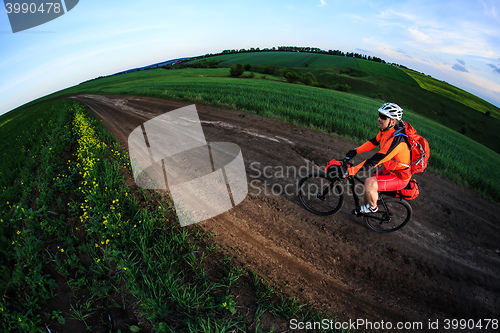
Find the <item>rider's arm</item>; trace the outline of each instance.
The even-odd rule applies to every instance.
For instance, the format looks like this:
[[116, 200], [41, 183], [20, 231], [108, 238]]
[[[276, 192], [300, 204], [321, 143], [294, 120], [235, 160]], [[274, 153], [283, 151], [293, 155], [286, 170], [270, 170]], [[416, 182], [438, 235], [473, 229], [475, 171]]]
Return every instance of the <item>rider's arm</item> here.
[[380, 143], [381, 132], [379, 132], [376, 137], [373, 138], [369, 140], [362, 145], [356, 148], [356, 152], [359, 153], [363, 153], [371, 150], [379, 145]]
[[370, 158], [364, 161], [356, 166], [349, 168], [349, 175], [354, 175], [359, 172], [362, 167], [366, 170], [379, 166], [388, 161], [392, 159], [394, 156], [408, 148], [402, 136], [398, 136], [387, 142], [381, 150]]
[[[381, 140], [382, 132], [379, 132], [375, 137], [369, 140], [362, 145], [356, 148], [356, 152], [359, 153], [363, 153], [371, 150], [379, 145]], [[349, 173], [349, 175], [355, 175], [363, 166], [367, 160], [366, 160], [356, 166], [352, 167], [348, 169]]]
[[356, 148], [356, 152], [359, 153], [363, 153], [369, 151], [378, 146], [378, 144], [372, 144], [374, 143], [370, 140], [368, 141], [362, 145]]

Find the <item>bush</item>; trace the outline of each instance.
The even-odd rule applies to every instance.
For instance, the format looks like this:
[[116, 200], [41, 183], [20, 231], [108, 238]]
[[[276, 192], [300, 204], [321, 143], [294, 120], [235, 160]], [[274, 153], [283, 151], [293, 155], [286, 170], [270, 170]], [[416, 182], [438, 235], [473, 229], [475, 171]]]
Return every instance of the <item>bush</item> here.
[[285, 79], [290, 83], [297, 83], [295, 82], [299, 81], [300, 77], [298, 74], [292, 71], [290, 71], [285, 74]]
[[334, 87], [334, 89], [339, 91], [348, 92], [351, 90], [351, 86], [350, 86], [347, 84], [335, 84]]
[[311, 72], [308, 72], [302, 77], [301, 82], [304, 83], [306, 85], [317, 85], [317, 81], [315, 77]]
[[283, 77], [284, 75], [284, 68], [281, 67], [276, 65], [266, 65], [268, 66], [260, 65], [254, 65], [256, 66], [251, 66], [252, 71], [264, 74]]
[[238, 64], [234, 65], [231, 65], [230, 68], [230, 76], [233, 77], [238, 77], [242, 75], [244, 73], [244, 69], [242, 64]]

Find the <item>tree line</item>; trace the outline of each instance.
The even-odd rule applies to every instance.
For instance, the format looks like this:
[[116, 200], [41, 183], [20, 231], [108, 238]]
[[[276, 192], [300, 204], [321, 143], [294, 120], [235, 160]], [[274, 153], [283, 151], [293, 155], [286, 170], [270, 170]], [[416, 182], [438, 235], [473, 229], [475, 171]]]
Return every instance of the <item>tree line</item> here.
[[[228, 49], [218, 53], [207, 53], [207, 54], [187, 59], [186, 61], [190, 61], [194, 60], [207, 58], [219, 55], [243, 53], [258, 52], [297, 52], [312, 53], [332, 55], [354, 58], [367, 60], [408, 69], [408, 67], [395, 63], [389, 63], [379, 57], [373, 56], [368, 56], [363, 54], [352, 52], [344, 52], [340, 50], [331, 50], [326, 51], [316, 47], [281, 46], [268, 48], [261, 48], [237, 49]], [[222, 67], [212, 63], [210, 67], [205, 63], [198, 65], [201, 67], [209, 67], [213, 68]], [[178, 68], [183, 66], [161, 66], [164, 68]], [[177, 63], [178, 65], [184, 63], [181, 61]], [[188, 66], [192, 68], [197, 66]]]
[[405, 67], [398, 64], [388, 63], [384, 60], [378, 57], [373, 56], [369, 56], [358, 53], [350, 52], [344, 52], [340, 50], [323, 50], [319, 48], [315, 47], [282, 46], [277, 46], [279, 47], [265, 48], [262, 49], [258, 47], [257, 48], [241, 49], [230, 49], [224, 50], [219, 53], [210, 53], [197, 57], [191, 59], [205, 58], [220, 55], [241, 53], [258, 52], [274, 52], [278, 51], [287, 52], [298, 52], [313, 53], [333, 55], [347, 57], [362, 59], [401, 67]]

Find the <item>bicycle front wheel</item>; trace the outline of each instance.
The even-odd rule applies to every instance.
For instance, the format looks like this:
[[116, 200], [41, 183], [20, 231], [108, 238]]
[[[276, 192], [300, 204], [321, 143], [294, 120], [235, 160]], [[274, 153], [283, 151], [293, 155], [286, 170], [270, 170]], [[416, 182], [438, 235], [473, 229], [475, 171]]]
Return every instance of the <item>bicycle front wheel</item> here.
[[390, 198], [386, 199], [378, 200], [378, 212], [364, 215], [364, 219], [367, 227], [374, 231], [384, 233], [392, 232], [400, 229], [406, 225], [410, 221], [412, 214], [412, 208], [406, 201], [395, 198]]
[[341, 209], [343, 202], [343, 188], [339, 183], [328, 178], [324, 172], [313, 172], [300, 179], [298, 186], [298, 197], [303, 206], [309, 211], [317, 215], [331, 215], [336, 213]]

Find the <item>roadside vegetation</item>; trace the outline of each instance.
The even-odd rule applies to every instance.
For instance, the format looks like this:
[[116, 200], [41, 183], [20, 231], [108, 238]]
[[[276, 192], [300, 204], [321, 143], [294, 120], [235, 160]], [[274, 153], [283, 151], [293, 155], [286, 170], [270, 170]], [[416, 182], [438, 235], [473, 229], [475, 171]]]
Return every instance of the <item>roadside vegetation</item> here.
[[286, 325], [290, 318], [318, 321], [329, 317], [311, 307], [281, 294], [259, 277], [259, 272], [248, 272], [196, 226], [180, 228], [171, 202], [160, 193], [129, 188], [125, 183], [131, 172], [128, 157], [115, 140], [83, 106], [72, 100], [60, 100], [45, 103], [13, 113], [0, 127], [2, 153], [0, 187], [0, 228], [1, 236], [0, 327], [2, 331], [17, 332], [83, 331], [96, 332], [270, 332], [280, 325]]

